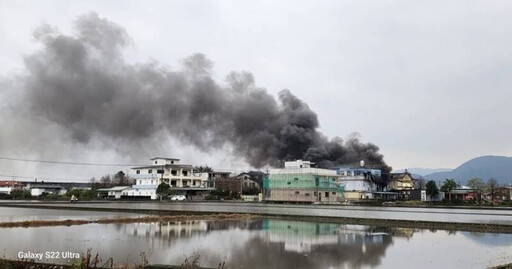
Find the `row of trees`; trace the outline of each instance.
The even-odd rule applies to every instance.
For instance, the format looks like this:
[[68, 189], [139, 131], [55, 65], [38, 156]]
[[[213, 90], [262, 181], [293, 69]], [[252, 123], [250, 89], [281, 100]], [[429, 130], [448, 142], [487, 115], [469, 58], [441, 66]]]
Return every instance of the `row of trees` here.
[[[472, 189], [478, 194], [476, 199], [479, 199], [483, 193], [487, 193], [492, 199], [496, 196], [498, 188], [500, 187], [498, 181], [492, 178], [485, 182], [479, 178], [473, 178], [468, 181], [467, 186]], [[451, 195], [453, 190], [461, 186], [453, 179], [445, 179], [443, 183], [440, 188], [440, 190], [449, 194], [449, 201], [451, 201]], [[434, 181], [430, 179], [425, 185], [426, 192], [432, 199], [439, 194], [439, 189]]]
[[124, 171], [119, 171], [112, 177], [111, 175], [107, 175], [103, 176], [98, 180], [93, 177], [90, 181], [92, 190], [93, 189], [104, 188], [108, 188], [116, 186], [129, 186], [135, 184], [134, 180], [123, 172]]

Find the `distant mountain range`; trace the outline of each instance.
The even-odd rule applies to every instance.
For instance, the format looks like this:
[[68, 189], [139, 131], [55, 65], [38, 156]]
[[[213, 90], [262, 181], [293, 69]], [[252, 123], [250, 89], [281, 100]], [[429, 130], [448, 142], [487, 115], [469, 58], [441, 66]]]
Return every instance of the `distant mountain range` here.
[[[441, 181], [447, 178], [452, 178], [464, 185], [470, 178], [480, 178], [486, 181], [491, 178], [496, 179], [501, 185], [508, 185], [512, 183], [512, 157], [500, 156], [481, 156], [472, 159], [464, 163], [452, 170], [448, 169], [443, 169], [446, 171], [437, 171], [424, 175], [424, 179], [430, 180]], [[415, 167], [407, 170], [413, 173], [422, 175], [418, 171], [414, 171]]]
[[[446, 172], [451, 171], [454, 169], [444, 168], [421, 168], [417, 167], [415, 168], [407, 168], [407, 169], [409, 173], [418, 175], [423, 177], [427, 175], [439, 172]], [[405, 171], [405, 169], [401, 169], [393, 171], [393, 173], [401, 173]]]

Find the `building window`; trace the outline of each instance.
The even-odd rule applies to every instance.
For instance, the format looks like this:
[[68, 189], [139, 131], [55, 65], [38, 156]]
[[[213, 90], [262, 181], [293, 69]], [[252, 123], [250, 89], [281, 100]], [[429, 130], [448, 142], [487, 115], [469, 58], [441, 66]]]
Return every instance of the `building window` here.
[[157, 174], [164, 174], [164, 170], [162, 168], [161, 170], [157, 170]]
[[176, 176], [177, 175], [177, 171], [175, 170], [171, 170], [171, 175]]
[[153, 162], [156, 164], [157, 164], [157, 161]]
[[174, 161], [171, 161], [171, 164], [174, 164]]
[[310, 193], [305, 193], [305, 196], [308, 196], [306, 197], [310, 196]]
[[298, 178], [294, 178], [294, 180], [298, 181], [299, 179]]
[[287, 182], [288, 185], [291, 185], [291, 182]]
[[325, 197], [328, 198], [329, 196], [329, 192], [325, 192]]
[[140, 170], [136, 170], [136, 174], [140, 174]]
[[183, 171], [183, 176], [187, 176], [188, 172], [189, 171]]
[[333, 195], [336, 195], [336, 192], [332, 192]]
[[148, 172], [150, 175], [152, 173], [152, 169], [149, 169]]
[[297, 195], [301, 193], [299, 191], [295, 191], [296, 196]]

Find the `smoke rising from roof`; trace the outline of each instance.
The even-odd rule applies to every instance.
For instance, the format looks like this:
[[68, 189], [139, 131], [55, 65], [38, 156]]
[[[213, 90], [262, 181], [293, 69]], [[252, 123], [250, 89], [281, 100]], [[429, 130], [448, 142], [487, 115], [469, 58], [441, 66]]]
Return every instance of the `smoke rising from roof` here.
[[313, 161], [322, 167], [366, 161], [368, 165], [380, 165], [389, 171], [376, 145], [361, 143], [355, 135], [344, 142], [341, 138], [329, 139], [318, 131], [319, 123], [316, 113], [304, 102], [285, 89], [279, 92], [277, 100], [264, 89], [256, 86], [254, 76], [249, 72], [231, 72], [224, 83], [219, 83], [212, 78], [213, 63], [202, 54], [195, 54], [183, 60], [178, 70], [172, 70], [155, 62], [140, 64], [128, 64], [123, 57], [123, 49], [132, 42], [124, 28], [99, 16], [94, 12], [77, 18], [74, 25], [75, 32], [71, 35], [64, 34], [49, 25], [43, 25], [34, 32], [35, 39], [43, 45], [43, 49], [25, 58], [28, 74], [19, 78], [22, 82], [22, 96], [15, 106], [25, 108], [28, 116], [58, 125], [69, 134], [75, 143], [87, 144], [93, 138], [120, 142], [117, 147], [134, 150], [146, 146], [141, 142], [159, 139], [156, 134], [165, 133], [206, 152], [213, 148], [220, 148], [227, 144], [231, 145], [234, 154], [243, 157], [251, 166], [260, 167], [266, 165], [279, 166], [283, 160], [304, 159]]

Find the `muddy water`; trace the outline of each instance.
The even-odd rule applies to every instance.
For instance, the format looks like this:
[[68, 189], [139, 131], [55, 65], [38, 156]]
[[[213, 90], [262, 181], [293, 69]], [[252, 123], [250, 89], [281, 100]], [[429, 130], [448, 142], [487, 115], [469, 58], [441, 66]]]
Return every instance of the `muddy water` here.
[[[153, 264], [180, 264], [188, 257], [197, 255], [201, 266], [215, 267], [221, 262], [226, 262], [229, 268], [409, 268], [481, 268], [512, 261], [512, 234], [502, 234], [438, 231], [403, 228], [378, 227], [269, 219], [252, 220], [194, 221], [124, 224], [90, 224], [86, 225], [31, 228], [0, 228], [0, 256], [15, 258], [19, 252], [31, 252], [36, 253], [59, 252], [83, 253], [90, 248], [101, 254], [104, 259], [113, 257], [115, 262], [128, 263], [136, 263], [140, 261], [140, 253], [145, 252]], [[46, 261], [57, 261], [48, 259], [42, 259]]]
[[143, 216], [143, 214], [139, 214], [116, 212], [87, 211], [83, 211], [73, 210], [75, 211], [52, 209], [44, 209], [22, 208], [0, 207], [0, 222], [15, 222], [20, 221], [43, 220], [65, 220], [70, 219], [74, 220], [79, 219], [98, 219], [107, 218], [130, 217], [134, 217]]

